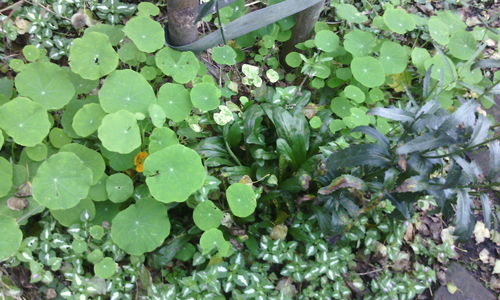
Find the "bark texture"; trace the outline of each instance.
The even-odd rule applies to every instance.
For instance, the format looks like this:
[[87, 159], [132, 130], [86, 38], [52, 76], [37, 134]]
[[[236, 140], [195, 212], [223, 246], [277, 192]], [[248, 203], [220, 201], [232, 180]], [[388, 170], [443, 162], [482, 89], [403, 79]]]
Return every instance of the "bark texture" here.
[[175, 46], [182, 46], [193, 42], [198, 39], [198, 31], [196, 23], [195, 25], [195, 20], [198, 14], [199, 8], [199, 0], [167, 0], [167, 10], [168, 22], [169, 42]]

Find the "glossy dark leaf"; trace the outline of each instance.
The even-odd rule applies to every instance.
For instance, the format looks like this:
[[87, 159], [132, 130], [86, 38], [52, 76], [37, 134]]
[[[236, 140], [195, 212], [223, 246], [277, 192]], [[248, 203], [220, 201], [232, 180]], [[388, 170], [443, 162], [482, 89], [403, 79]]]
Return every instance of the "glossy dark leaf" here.
[[414, 121], [414, 116], [410, 113], [401, 109], [392, 107], [393, 108], [389, 108], [377, 107], [370, 110], [369, 114], [378, 116], [383, 117], [390, 120], [405, 122], [410, 122]]
[[489, 133], [489, 129], [491, 125], [491, 121], [486, 117], [482, 115], [480, 115], [474, 127], [468, 146], [472, 146], [477, 145], [483, 142], [487, 139]]
[[487, 194], [483, 193], [480, 196], [481, 203], [482, 207], [483, 213], [484, 222], [487, 228], [491, 228], [491, 217], [492, 213], [491, 202]]
[[385, 167], [391, 164], [392, 160], [387, 148], [379, 144], [361, 144], [359, 145], [352, 145], [349, 147], [331, 154], [327, 161], [327, 168], [330, 170], [337, 170], [341, 168], [350, 168], [365, 165], [363, 166]]
[[368, 126], [360, 126], [353, 129], [353, 132], [361, 132], [365, 134], [369, 135], [374, 138], [378, 141], [383, 145], [387, 147], [389, 146], [389, 140], [382, 134], [376, 129], [372, 127]]
[[468, 177], [470, 182], [481, 182], [484, 176], [483, 175], [482, 171], [475, 161], [469, 162], [468, 162], [464, 159], [463, 158], [458, 156], [454, 156], [453, 158], [457, 164], [461, 167], [463, 171]]
[[396, 196], [392, 194], [388, 193], [385, 193], [386, 199], [387, 197], [396, 208], [399, 213], [406, 219], [411, 219], [412, 205], [406, 198], [405, 195], [401, 194]]
[[459, 235], [463, 238], [467, 238], [470, 234], [472, 230], [473, 224], [472, 206], [473, 204], [469, 194], [466, 189], [459, 189], [457, 192], [456, 217], [456, 229], [455, 233]]
[[207, 2], [200, 6], [199, 12], [195, 20], [195, 23], [198, 22], [206, 16], [211, 13], [213, 13], [213, 9], [215, 8], [216, 2], [217, 0], [211, 0]]
[[483, 59], [479, 61], [472, 65], [471, 69], [480, 68], [500, 68], [500, 60], [496, 59]]
[[246, 142], [246, 143], [251, 144], [264, 145], [266, 144], [262, 133], [263, 129], [262, 122], [264, 114], [265, 114], [262, 108], [258, 105], [254, 104], [246, 109], [243, 115], [243, 124], [244, 128], [243, 130]]
[[474, 126], [476, 119], [475, 114], [476, 110], [479, 105], [476, 101], [470, 101], [466, 102], [457, 108], [458, 109], [446, 119], [439, 128], [439, 132], [446, 132], [457, 127], [460, 123], [466, 126]]
[[428, 98], [430, 94], [430, 90], [431, 76], [433, 65], [431, 65], [426, 71], [423, 82], [423, 95], [424, 99], [426, 99]]
[[205, 164], [210, 167], [225, 166], [230, 166], [235, 165], [231, 158], [228, 152], [222, 137], [210, 137], [202, 140], [198, 145], [196, 149], [205, 159]]
[[152, 259], [151, 263], [152, 267], [156, 269], [160, 269], [167, 265], [175, 256], [189, 241], [193, 236], [185, 234], [174, 238], [163, 247], [158, 250], [152, 255]]
[[489, 151], [490, 155], [489, 164], [490, 169], [489, 176], [492, 180], [498, 177], [500, 173], [500, 141], [497, 140], [492, 142], [489, 145]]
[[400, 185], [394, 190], [394, 192], [399, 193], [413, 192], [417, 192], [424, 191], [428, 189], [428, 185], [427, 182], [423, 182], [419, 176], [414, 176], [407, 179]]
[[416, 138], [397, 148], [397, 154], [406, 154], [416, 152], [423, 152], [438, 148], [444, 146], [448, 145], [454, 141], [450, 137], [445, 135], [441, 135], [437, 137], [430, 133], [426, 133]]
[[354, 176], [348, 175], [343, 175], [333, 180], [332, 181], [329, 185], [320, 189], [319, 189], [318, 193], [322, 195], [328, 195], [340, 189], [345, 188], [351, 188], [355, 190], [362, 191], [366, 190], [366, 185], [363, 180]]

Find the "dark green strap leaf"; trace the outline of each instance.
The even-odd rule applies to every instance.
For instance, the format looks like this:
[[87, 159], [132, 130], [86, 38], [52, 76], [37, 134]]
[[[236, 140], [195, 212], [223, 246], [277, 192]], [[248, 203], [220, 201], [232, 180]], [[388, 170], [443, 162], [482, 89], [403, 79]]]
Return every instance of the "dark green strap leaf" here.
[[410, 122], [414, 121], [414, 116], [410, 113], [401, 109], [392, 107], [393, 108], [387, 108], [377, 107], [370, 110], [369, 114], [378, 116], [383, 117], [387, 119], [404, 122]]

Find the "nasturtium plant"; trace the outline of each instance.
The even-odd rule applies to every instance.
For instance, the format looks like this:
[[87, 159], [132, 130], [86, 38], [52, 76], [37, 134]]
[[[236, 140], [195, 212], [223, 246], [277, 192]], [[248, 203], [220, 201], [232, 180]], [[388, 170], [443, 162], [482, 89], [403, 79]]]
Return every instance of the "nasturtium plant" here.
[[411, 61], [414, 66], [420, 70], [423, 70], [425, 61], [431, 57], [427, 49], [419, 47], [416, 47], [412, 50], [411, 55]]
[[354, 23], [362, 23], [367, 22], [368, 18], [357, 10], [356, 7], [350, 4], [339, 4], [335, 6], [337, 16], [349, 22]]
[[211, 83], [199, 83], [194, 85], [194, 86], [191, 90], [190, 95], [193, 106], [203, 112], [210, 111], [216, 109], [220, 104], [221, 91], [217, 86]]
[[339, 37], [333, 32], [329, 30], [322, 30], [318, 32], [317, 32], [314, 40], [317, 48], [325, 52], [334, 52], [339, 46]]
[[217, 228], [220, 225], [223, 218], [223, 213], [211, 200], [207, 200], [198, 204], [195, 208], [193, 212], [193, 219], [196, 226], [202, 230], [206, 231], [213, 228]]
[[125, 25], [123, 30], [127, 36], [132, 40], [139, 50], [147, 53], [151, 53], [163, 47], [165, 43], [165, 33], [160, 23], [157, 22], [146, 16], [137, 16], [130, 19]]
[[92, 32], [96, 32], [101, 33], [107, 35], [112, 46], [114, 46], [118, 45], [125, 35], [123, 31], [123, 26], [121, 25], [100, 24], [96, 24], [85, 29], [84, 36], [86, 36]]
[[50, 210], [53, 217], [62, 225], [68, 227], [74, 224], [80, 223], [82, 219], [82, 215], [85, 213], [88, 214], [90, 219], [91, 219], [95, 216], [96, 212], [95, 206], [92, 200], [85, 198], [80, 201], [77, 205], [73, 207], [68, 209], [56, 210]]
[[40, 104], [47, 109], [51, 109], [53, 110], [62, 108], [72, 99], [76, 92], [72, 83], [68, 78], [65, 71], [60, 67], [54, 64], [47, 62], [35, 62], [27, 65], [15, 78], [15, 83], [17, 90], [21, 96], [27, 97]]
[[108, 200], [108, 198], [106, 188], [106, 184], [108, 176], [108, 175], [104, 174], [99, 180], [97, 183], [91, 186], [88, 197], [94, 201], [96, 202], [100, 202]]
[[212, 48], [212, 58], [217, 64], [232, 65], [236, 64], [236, 59], [237, 55], [233, 48], [232, 47], [228, 45], [223, 45], [225, 46], [216, 47]]
[[56, 148], [60, 148], [67, 144], [71, 143], [71, 138], [60, 128], [55, 127], [50, 130], [49, 135], [49, 140], [52, 145]]
[[27, 155], [31, 160], [36, 161], [42, 161], [46, 159], [48, 154], [48, 148], [46, 144], [42, 143], [31, 147], [26, 147], [25, 150]]
[[88, 32], [83, 37], [74, 40], [70, 48], [69, 63], [73, 72], [80, 75], [83, 79], [96, 80], [110, 73], [116, 69], [118, 65], [118, 55], [114, 49], [107, 35], [99, 32]]
[[230, 208], [232, 213], [236, 216], [244, 218], [249, 216], [255, 211], [257, 204], [255, 192], [253, 190], [251, 186], [241, 183], [234, 183], [227, 189], [226, 193], [226, 197]]
[[179, 122], [185, 120], [189, 115], [191, 113], [192, 105], [190, 98], [189, 91], [183, 86], [179, 84], [171, 83], [166, 83], [161, 86], [158, 92], [158, 104], [162, 107], [165, 114], [167, 118], [175, 122]]
[[373, 49], [376, 45], [377, 41], [375, 37], [372, 33], [359, 30], [355, 29], [357, 30], [352, 31], [345, 35], [344, 40], [344, 44], [345, 50], [349, 52], [354, 56], [366, 56], [372, 53]]
[[[66, 67], [63, 68], [63, 69], [70, 80], [72, 82], [75, 89], [77, 95], [86, 94], [92, 92], [99, 84], [99, 80], [91, 80], [82, 78], [81, 76], [73, 72], [70, 68]], [[75, 98], [74, 98], [70, 101], [74, 101]]]
[[4, 144], [4, 138], [2, 130], [0, 128], [0, 150], [1, 150]]
[[347, 98], [343, 97], [337, 97], [333, 99], [332, 99], [331, 103], [330, 108], [334, 114], [335, 114], [339, 117], [342, 118], [346, 117], [350, 115], [350, 110], [353, 106], [353, 105]]
[[80, 201], [88, 196], [89, 190], [92, 183], [92, 172], [75, 153], [68, 152], [61, 152], [53, 155], [41, 164], [33, 180], [32, 186], [33, 198], [40, 204], [50, 209], [68, 209], [77, 205]]
[[0, 106], [0, 128], [4, 130], [6, 134], [12, 137], [15, 143], [25, 146], [34, 146], [42, 142], [44, 138], [48, 135], [51, 125], [48, 114], [42, 105], [24, 97], [18, 97]]
[[23, 49], [22, 51], [23, 55], [28, 61], [33, 62], [37, 60], [40, 56], [40, 50], [34, 45], [26, 45]]
[[149, 142], [148, 149], [150, 154], [165, 148], [179, 143], [176, 133], [168, 127], [162, 127], [160, 128], [155, 128], [152, 132], [149, 138]]
[[101, 141], [103, 146], [110, 151], [122, 154], [128, 154], [141, 146], [141, 136], [139, 127], [135, 115], [129, 111], [123, 110], [119, 111], [108, 115], [104, 117], [98, 130], [98, 136]]
[[92, 172], [92, 185], [97, 184], [101, 178], [104, 174], [106, 166], [105, 162], [100, 153], [83, 145], [76, 143], [73, 143], [64, 145], [60, 148], [60, 152], [70, 152], [76, 154], [82, 161]]
[[99, 278], [106, 279], [110, 278], [116, 273], [118, 266], [116, 262], [110, 257], [105, 257], [99, 262], [94, 265], [94, 271], [95, 275], [99, 277]]
[[166, 115], [163, 109], [159, 104], [153, 103], [148, 107], [149, 114], [151, 121], [155, 127], [162, 127], [166, 120]]
[[365, 101], [366, 97], [366, 96], [362, 90], [358, 87], [353, 85], [350, 85], [344, 88], [344, 93], [345, 97], [354, 101], [357, 103], [362, 103]]
[[433, 16], [429, 19], [428, 24], [428, 26], [429, 32], [433, 40], [442, 45], [447, 45], [449, 41], [450, 37], [450, 31], [448, 25], [442, 21], [439, 17]]
[[299, 67], [302, 63], [303, 62], [298, 52], [291, 52], [285, 57], [285, 61], [290, 67], [295, 68]]
[[200, 246], [202, 250], [203, 254], [207, 254], [214, 250], [218, 250], [218, 255], [223, 257], [228, 256], [231, 252], [231, 244], [225, 240], [222, 232], [219, 229], [213, 228], [208, 230], [203, 233], [200, 239]]
[[436, 80], [441, 81], [443, 85], [448, 85], [453, 83], [457, 77], [457, 74], [455, 66], [452, 60], [444, 54], [439, 53], [428, 59], [424, 63], [424, 67], [428, 70], [432, 66], [431, 77]]
[[351, 68], [352, 74], [356, 80], [357, 80], [362, 84], [367, 87], [374, 87], [381, 86], [385, 81], [385, 74], [383, 66], [380, 61], [370, 56], [365, 56], [361, 57], [354, 57], [351, 63]]
[[157, 6], [150, 2], [140, 2], [137, 7], [138, 11], [138, 15], [151, 16], [157, 16], [160, 12], [159, 8]]
[[173, 145], [150, 154], [145, 161], [144, 168], [144, 175], [147, 177], [146, 182], [150, 190], [152, 196], [157, 200], [165, 203], [186, 201], [188, 197], [203, 186], [206, 175], [206, 171], [202, 163], [199, 155], [193, 150], [181, 145]]
[[389, 8], [385, 10], [383, 17], [385, 23], [389, 29], [399, 34], [404, 34], [409, 31], [415, 29], [416, 24], [414, 18], [403, 9], [401, 8]]
[[140, 255], [153, 250], [160, 246], [170, 233], [170, 223], [165, 205], [151, 199], [145, 199], [139, 201], [120, 212], [114, 218], [112, 222], [111, 232], [111, 236], [114, 242], [123, 250], [132, 255]]
[[72, 126], [74, 130], [78, 135], [82, 137], [86, 137], [96, 132], [101, 123], [102, 120], [106, 114], [98, 103], [90, 103], [85, 105], [80, 109], [76, 113], [73, 119]]
[[384, 41], [381, 46], [380, 53], [379, 61], [380, 61], [386, 74], [398, 74], [403, 72], [406, 68], [408, 61], [408, 57], [406, 49], [402, 46], [397, 43], [390, 41]]
[[475, 41], [474, 37], [471, 32], [466, 31], [462, 30], [461, 31], [457, 31], [452, 34], [448, 43], [449, 53], [453, 56], [457, 58], [462, 60], [466, 60], [470, 59], [477, 49], [476, 41]]
[[156, 103], [156, 97], [151, 86], [142, 75], [132, 70], [117, 70], [108, 76], [99, 92], [99, 100], [103, 110], [108, 113], [113, 113], [122, 110], [126, 110], [132, 113], [139, 113], [148, 114], [148, 109], [151, 104]]
[[106, 185], [106, 189], [108, 198], [111, 202], [118, 203], [126, 201], [127, 199], [131, 197], [134, 191], [133, 181], [130, 177], [123, 173], [116, 173], [111, 175], [107, 178]]
[[0, 178], [3, 178], [0, 182], [0, 197], [2, 197], [8, 194], [12, 186], [13, 182], [13, 169], [11, 164], [5, 158], [1, 157], [0, 158]]
[[161, 50], [155, 54], [156, 65], [164, 74], [172, 77], [174, 81], [181, 84], [185, 84], [195, 79], [196, 75], [197, 75], [200, 68], [200, 64], [197, 57], [191, 52], [180, 52], [168, 47], [166, 47]]
[[23, 235], [15, 219], [10, 217], [5, 216], [1, 216], [0, 219], [0, 262], [5, 260], [16, 253], [19, 248], [20, 247]]

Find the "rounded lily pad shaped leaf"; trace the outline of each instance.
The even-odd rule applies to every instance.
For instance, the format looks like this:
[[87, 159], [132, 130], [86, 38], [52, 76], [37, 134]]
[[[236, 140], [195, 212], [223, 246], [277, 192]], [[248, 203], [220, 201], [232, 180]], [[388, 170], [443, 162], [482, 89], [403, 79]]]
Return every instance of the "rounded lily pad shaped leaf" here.
[[157, 127], [162, 127], [166, 120], [166, 115], [162, 107], [158, 104], [154, 103], [149, 106], [149, 115], [154, 126]]
[[366, 56], [372, 53], [377, 41], [374, 35], [370, 33], [359, 30], [355, 30], [345, 35], [344, 45], [345, 49], [349, 52], [354, 56]]
[[78, 205], [69, 209], [59, 210], [52, 210], [50, 211], [53, 217], [62, 225], [68, 227], [74, 224], [79, 224], [82, 220], [82, 215], [87, 212], [90, 216], [90, 219], [93, 219], [96, 213], [95, 205], [92, 200], [87, 198], [80, 201]]
[[99, 100], [104, 111], [108, 113], [112, 113], [121, 110], [126, 110], [133, 113], [139, 112], [144, 114], [148, 114], [148, 109], [150, 105], [156, 102], [156, 98], [153, 90], [151, 86], [141, 74], [132, 70], [118, 70], [108, 76], [99, 92]]
[[107, 35], [112, 46], [114, 46], [118, 45], [120, 41], [124, 38], [125, 35], [122, 29], [123, 29], [123, 25], [98, 24], [92, 26], [85, 29], [84, 36], [85, 36], [93, 32], [96, 32], [101, 33]]
[[384, 41], [381, 47], [380, 52], [380, 56], [379, 60], [384, 68], [385, 74], [398, 74], [403, 72], [406, 68], [408, 61], [408, 57], [406, 49], [402, 46], [397, 43], [390, 41]]
[[175, 122], [179, 122], [185, 120], [189, 115], [191, 111], [192, 106], [188, 90], [183, 86], [179, 84], [171, 83], [166, 83], [158, 90], [158, 103], [163, 109], [167, 118]]
[[257, 203], [256, 200], [256, 196], [252, 188], [246, 184], [240, 183], [234, 183], [227, 189], [226, 193], [226, 197], [233, 215], [244, 218], [249, 216], [255, 211]]
[[103, 279], [107, 279], [112, 277], [115, 273], [117, 270], [118, 265], [117, 264], [111, 257], [106, 257], [101, 260], [101, 261], [94, 265], [94, 271], [95, 275]]
[[0, 127], [10, 136], [14, 139], [14, 142], [20, 145], [31, 147], [41, 143], [48, 134], [51, 127], [51, 122], [49, 121], [49, 117], [45, 109], [42, 105], [23, 97], [18, 97], [0, 106]]
[[339, 38], [336, 34], [329, 30], [320, 30], [316, 35], [314, 40], [317, 48], [323, 51], [328, 52], [334, 52], [339, 46]]
[[0, 219], [0, 236], [2, 237], [0, 240], [0, 262], [7, 259], [16, 253], [19, 248], [21, 244], [22, 238], [22, 232], [19, 227], [15, 219], [7, 216], [2, 216]]
[[220, 225], [223, 218], [223, 213], [212, 201], [208, 200], [198, 204], [194, 210], [193, 215], [193, 219], [195, 223], [200, 229], [205, 231], [213, 228], [217, 228]]
[[334, 114], [335, 113], [338, 117], [342, 118], [346, 117], [350, 115], [350, 110], [353, 106], [352, 104], [347, 98], [343, 97], [335, 97], [331, 102], [330, 108]]
[[165, 127], [160, 128], [155, 128], [149, 138], [149, 144], [148, 148], [150, 154], [160, 150], [173, 145], [179, 144], [177, 136], [175, 132], [169, 128]]
[[208, 254], [214, 249], [218, 250], [218, 254], [223, 257], [228, 256], [231, 250], [231, 244], [225, 240], [222, 232], [219, 229], [213, 228], [204, 232], [200, 238], [200, 246], [202, 250], [203, 254]]
[[362, 103], [365, 101], [366, 97], [366, 96], [362, 90], [358, 87], [353, 85], [350, 85], [344, 88], [344, 93], [346, 97], [353, 100], [357, 103]]
[[123, 250], [132, 255], [140, 255], [144, 253], [152, 251], [161, 245], [168, 236], [170, 232], [170, 222], [167, 213], [166, 207], [162, 204], [153, 200], [149, 200], [145, 199], [140, 201], [117, 214], [112, 221], [111, 236], [113, 241]]
[[141, 144], [141, 136], [135, 115], [125, 110], [123, 110], [107, 115], [104, 117], [98, 130], [98, 136], [105, 148], [110, 151], [122, 154], [127, 154], [138, 148]]
[[92, 171], [88, 168], [76, 154], [68, 152], [61, 152], [53, 155], [41, 164], [33, 180], [32, 187], [33, 198], [40, 204], [50, 209], [58, 210], [71, 208], [77, 205], [80, 201], [88, 196], [89, 190], [92, 183]]
[[4, 158], [0, 156], [0, 178], [3, 180], [0, 180], [0, 197], [6, 196], [9, 192], [12, 186], [13, 182], [13, 168], [11, 163]]
[[449, 41], [450, 37], [450, 31], [448, 25], [442, 21], [439, 17], [433, 16], [429, 19], [428, 24], [428, 26], [429, 32], [432, 38], [433, 39], [438, 43], [442, 45], [447, 45]]
[[99, 152], [84, 146], [76, 143], [67, 144], [60, 148], [60, 152], [70, 152], [76, 154], [82, 161], [92, 172], [93, 176], [92, 185], [96, 185], [103, 176], [106, 166], [104, 160]]
[[115, 203], [119, 203], [125, 201], [132, 196], [134, 190], [133, 183], [129, 176], [125, 174], [121, 173], [117, 173], [108, 177], [106, 183], [106, 189], [109, 200]]
[[192, 105], [200, 110], [200, 111], [205, 112], [216, 109], [220, 104], [221, 91], [218, 87], [213, 84], [209, 83], [200, 83], [195, 85], [192, 89], [190, 93]]
[[132, 40], [139, 50], [147, 53], [151, 53], [163, 47], [165, 43], [165, 33], [161, 25], [157, 22], [148, 17], [144, 16], [138, 16], [134, 17], [127, 22], [123, 30], [128, 37]]
[[106, 34], [98, 32], [90, 32], [85, 34], [82, 38], [75, 39], [70, 47], [69, 62], [71, 69], [74, 73], [79, 74], [83, 79], [96, 80], [114, 71], [118, 65], [119, 58], [110, 41]]
[[235, 51], [232, 47], [228, 45], [225, 45], [220, 47], [216, 47], [212, 49], [212, 58], [217, 64], [232, 65], [236, 64], [236, 59], [237, 55]]
[[463, 60], [467, 60], [471, 58], [476, 50], [476, 42], [472, 33], [465, 31], [458, 31], [453, 33], [448, 44], [448, 49], [449, 47], [450, 54], [459, 59]]
[[338, 17], [352, 23], [363, 23], [367, 21], [368, 19], [365, 15], [361, 14], [356, 8], [356, 7], [350, 4], [340, 4], [335, 7], [336, 9], [336, 13]]
[[364, 57], [356, 57], [352, 59], [351, 66], [351, 70], [354, 78], [362, 84], [367, 87], [374, 87], [381, 86], [385, 81], [385, 74], [384, 69], [381, 63], [376, 59], [370, 56]]
[[73, 119], [72, 127], [77, 134], [82, 137], [86, 137], [96, 132], [101, 123], [102, 120], [106, 114], [98, 103], [90, 103], [85, 105], [80, 109], [78, 110]]
[[400, 8], [390, 8], [385, 10], [383, 17], [384, 21], [390, 30], [399, 34], [403, 34], [414, 29], [416, 25], [413, 17], [404, 10]]
[[147, 176], [146, 181], [152, 196], [159, 201], [167, 203], [174, 202], [181, 202], [186, 201], [189, 196], [203, 186], [206, 175], [206, 171], [197, 152], [191, 149], [181, 145], [173, 145], [153, 153], [146, 158], [144, 166], [144, 175]]
[[200, 65], [198, 60], [194, 53], [190, 52], [182, 52], [166, 47], [159, 51], [155, 56], [156, 63], [159, 69], [166, 75], [170, 76], [177, 82], [183, 84], [187, 83], [190, 81], [194, 80], [199, 71]]
[[59, 109], [66, 105], [72, 99], [76, 92], [74, 85], [68, 77], [66, 71], [54, 64], [47, 62], [36, 62], [28, 65], [16, 76], [15, 81], [16, 88], [21, 96], [29, 97], [29, 98], [45, 107], [47, 109]]

